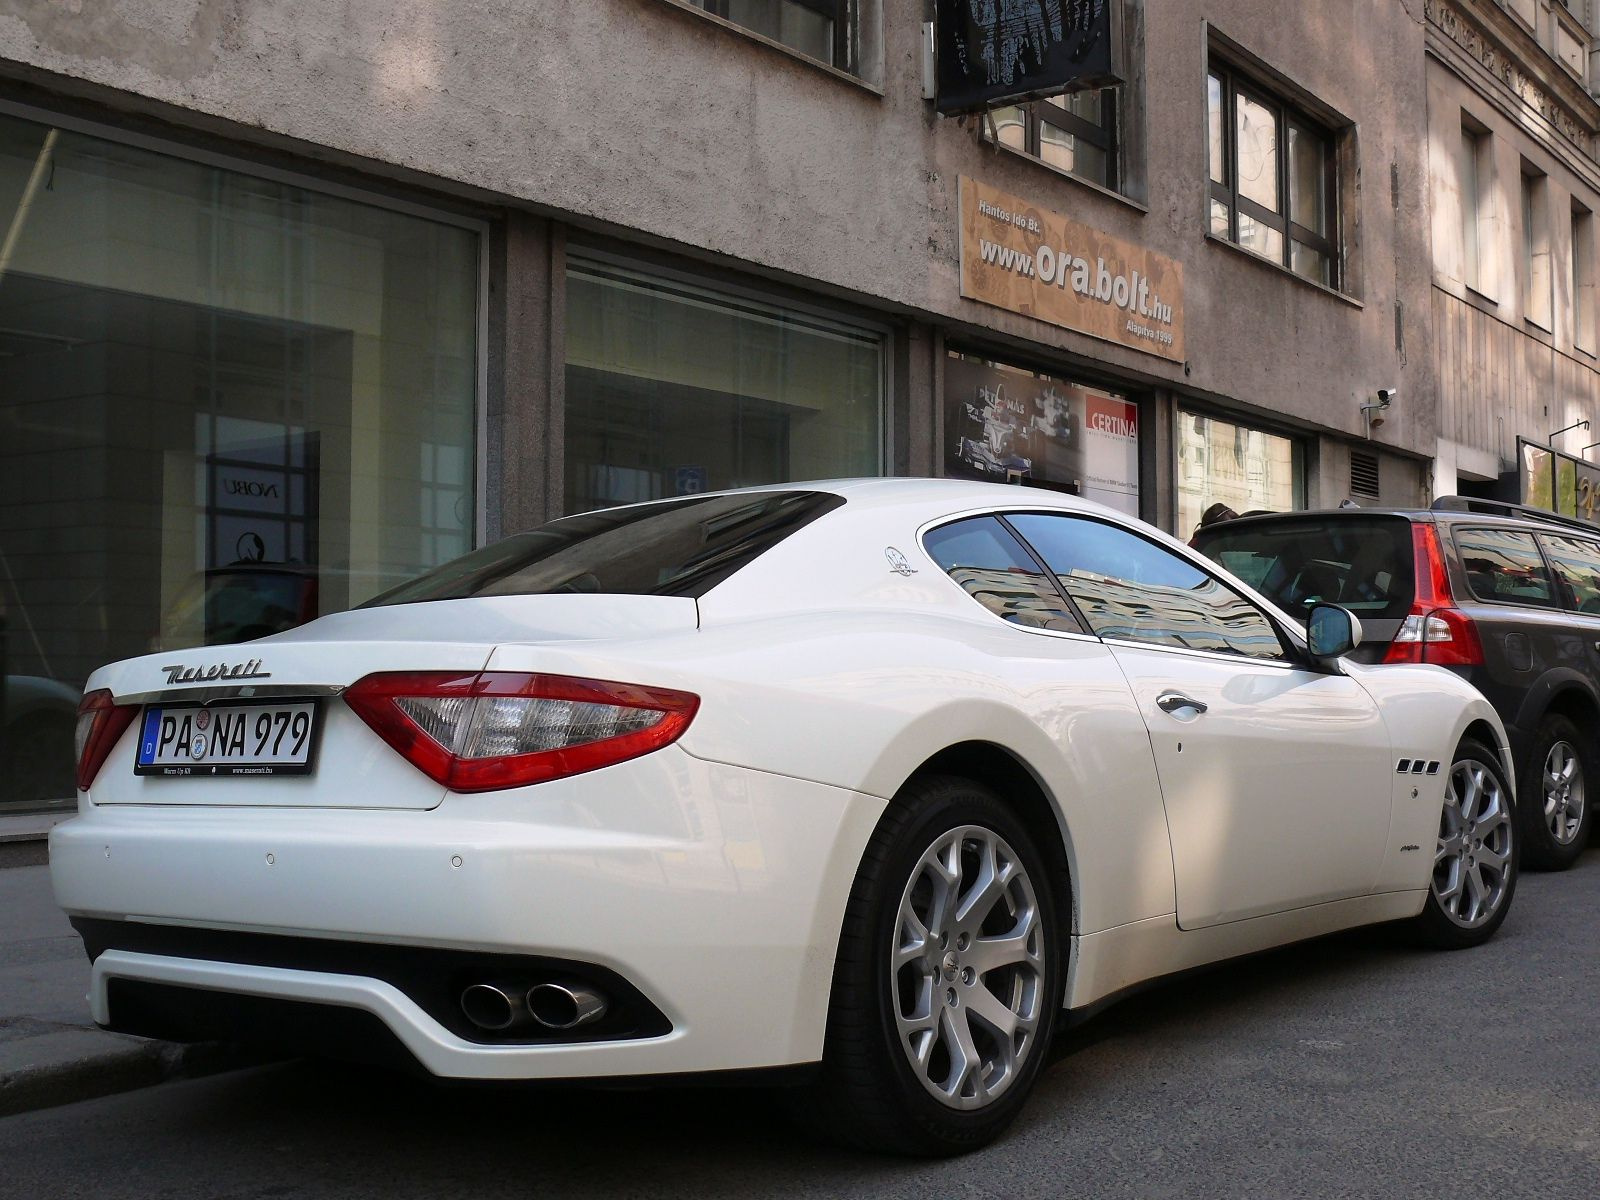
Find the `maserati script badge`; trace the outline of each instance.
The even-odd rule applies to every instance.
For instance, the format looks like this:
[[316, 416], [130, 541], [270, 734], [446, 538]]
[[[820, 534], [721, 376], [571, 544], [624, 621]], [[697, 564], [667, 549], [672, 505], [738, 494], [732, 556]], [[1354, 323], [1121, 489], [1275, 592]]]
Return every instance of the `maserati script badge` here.
[[167, 673], [167, 685], [224, 680], [267, 678], [272, 673], [261, 670], [261, 659], [251, 659], [246, 662], [230, 665], [226, 663], [214, 664], [208, 667], [188, 667], [181, 665], [169, 665], [159, 668]]

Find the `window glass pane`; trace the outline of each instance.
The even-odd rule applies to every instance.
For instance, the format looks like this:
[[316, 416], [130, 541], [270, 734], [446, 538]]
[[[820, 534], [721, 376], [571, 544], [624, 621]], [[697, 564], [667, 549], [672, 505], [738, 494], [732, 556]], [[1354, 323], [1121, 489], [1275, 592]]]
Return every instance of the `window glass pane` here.
[[726, 0], [725, 11], [712, 0], [690, 0], [699, 6], [724, 15], [732, 21], [819, 60], [832, 64], [834, 44], [833, 21], [814, 7], [788, 0]]
[[1048, 98], [1046, 103], [1078, 116], [1094, 125], [1103, 125], [1104, 104], [1111, 94], [1109, 91], [1087, 90]]
[[1214, 182], [1227, 184], [1225, 159], [1225, 114], [1222, 82], [1216, 75], [1208, 76], [1209, 150], [1209, 175]]
[[1553, 588], [1532, 535], [1510, 530], [1479, 529], [1455, 531], [1455, 543], [1472, 592], [1480, 599], [1539, 605], [1554, 605]]
[[1282, 643], [1264, 614], [1236, 593], [1177, 555], [1117, 526], [1075, 517], [1028, 514], [1010, 518], [1018, 531], [1044, 559], [1081, 610], [1096, 635], [1273, 660], [1284, 658]]
[[1234, 93], [1236, 145], [1235, 152], [1239, 193], [1274, 212], [1280, 211], [1278, 187], [1278, 155], [1276, 119], [1273, 111], [1242, 93]]
[[1082, 629], [1057, 590], [1012, 535], [994, 517], [983, 517], [942, 526], [926, 535], [924, 545], [931, 557], [971, 596], [995, 615], [1023, 626], [1081, 633]]
[[566, 506], [569, 512], [698, 492], [803, 479], [879, 474], [884, 337], [874, 330], [612, 265], [574, 261], [568, 271], [566, 394]]
[[1284, 235], [1277, 229], [1261, 221], [1241, 207], [1238, 220], [1239, 232], [1238, 243], [1256, 253], [1281, 264], [1284, 256]]
[[1401, 517], [1341, 517], [1327, 520], [1304, 519], [1232, 523], [1200, 529], [1191, 544], [1288, 612], [1301, 616], [1312, 604], [1321, 601], [1341, 604], [1365, 618], [1399, 620], [1409, 613], [1413, 597], [1414, 556], [1410, 523]]
[[1177, 449], [1178, 531], [1194, 531], [1208, 507], [1221, 503], [1238, 514], [1259, 509], [1282, 511], [1303, 507], [1301, 448], [1294, 440], [1242, 425], [1184, 411], [1177, 418]]
[[6, 718], [26, 702], [28, 726], [7, 722], [0, 762], [0, 805], [72, 799], [71, 736], [76, 698], [89, 671], [106, 662], [153, 651], [255, 638], [352, 605], [471, 548], [475, 523], [478, 236], [471, 229], [0, 115], [0, 225], [10, 237], [0, 298], [0, 600]]
[[1290, 219], [1320, 235], [1328, 235], [1326, 203], [1326, 147], [1322, 139], [1291, 123], [1288, 130], [1290, 157]]
[[1046, 122], [1040, 124], [1040, 157], [1046, 162], [1061, 169], [1083, 176], [1103, 185], [1107, 185], [1107, 156], [1104, 150]]
[[1026, 151], [1026, 139], [1027, 119], [1026, 110], [1019, 106], [1006, 106], [991, 110], [996, 139], [1002, 144], [1021, 151]]
[[1562, 585], [1562, 606], [1589, 613], [1600, 613], [1600, 544], [1584, 539], [1543, 535], [1540, 539]]
[[1296, 240], [1291, 240], [1290, 267], [1296, 273], [1325, 285], [1330, 283], [1328, 257], [1320, 251]]
[[562, 593], [700, 596], [801, 527], [844, 503], [841, 497], [819, 492], [779, 492], [696, 498], [567, 517], [468, 554], [374, 599], [373, 606], [473, 597]]
[[1230, 210], [1228, 206], [1212, 198], [1210, 202], [1210, 230], [1214, 235], [1224, 238], [1231, 238], [1230, 219]]

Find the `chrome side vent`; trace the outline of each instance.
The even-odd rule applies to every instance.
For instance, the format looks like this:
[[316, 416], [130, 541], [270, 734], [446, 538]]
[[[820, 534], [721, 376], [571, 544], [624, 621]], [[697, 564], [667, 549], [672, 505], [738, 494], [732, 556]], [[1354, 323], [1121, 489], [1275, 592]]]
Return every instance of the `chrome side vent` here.
[[1429, 760], [1404, 758], [1397, 761], [1396, 774], [1423, 775], [1438, 775], [1441, 763], [1437, 760]]
[[1398, 774], [1404, 774], [1408, 773], [1411, 763], [1411, 759], [1400, 759], [1396, 769]]

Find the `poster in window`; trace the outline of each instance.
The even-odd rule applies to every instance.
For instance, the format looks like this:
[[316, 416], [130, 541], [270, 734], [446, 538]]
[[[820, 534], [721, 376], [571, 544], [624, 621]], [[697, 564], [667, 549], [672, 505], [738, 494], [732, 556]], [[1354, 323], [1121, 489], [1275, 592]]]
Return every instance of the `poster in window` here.
[[1138, 406], [1116, 394], [1058, 378], [964, 355], [951, 355], [945, 366], [946, 470], [949, 475], [990, 481], [1044, 485], [1099, 501], [1134, 516], [1138, 514]]
[[937, 0], [935, 12], [936, 108], [942, 114], [971, 112], [1016, 100], [1109, 86], [1120, 82], [1116, 50], [1119, 0]]

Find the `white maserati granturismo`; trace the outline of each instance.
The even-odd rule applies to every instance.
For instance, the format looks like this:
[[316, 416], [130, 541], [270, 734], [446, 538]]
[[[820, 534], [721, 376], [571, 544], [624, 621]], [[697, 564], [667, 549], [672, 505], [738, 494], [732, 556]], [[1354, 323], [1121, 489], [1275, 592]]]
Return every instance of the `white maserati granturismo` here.
[[1436, 666], [1360, 666], [1341, 657], [1361, 636], [1349, 610], [1318, 605], [1303, 625], [1173, 539], [1107, 508], [1038, 490], [952, 481], [866, 479], [701, 495], [572, 516], [467, 555], [354, 609], [251, 644], [167, 652], [105, 666], [89, 679], [79, 718], [79, 814], [51, 835], [53, 885], [93, 959], [90, 1006], [104, 1027], [171, 1038], [255, 1037], [289, 1048], [386, 1059], [456, 1079], [624, 1079], [775, 1068], [818, 1122], [864, 1145], [938, 1155], [980, 1146], [1015, 1116], [1066, 1021], [1156, 977], [1356, 925], [1404, 921], [1416, 938], [1449, 949], [1484, 942], [1506, 916], [1518, 874], [1506, 735], [1488, 702], [1456, 676]]

